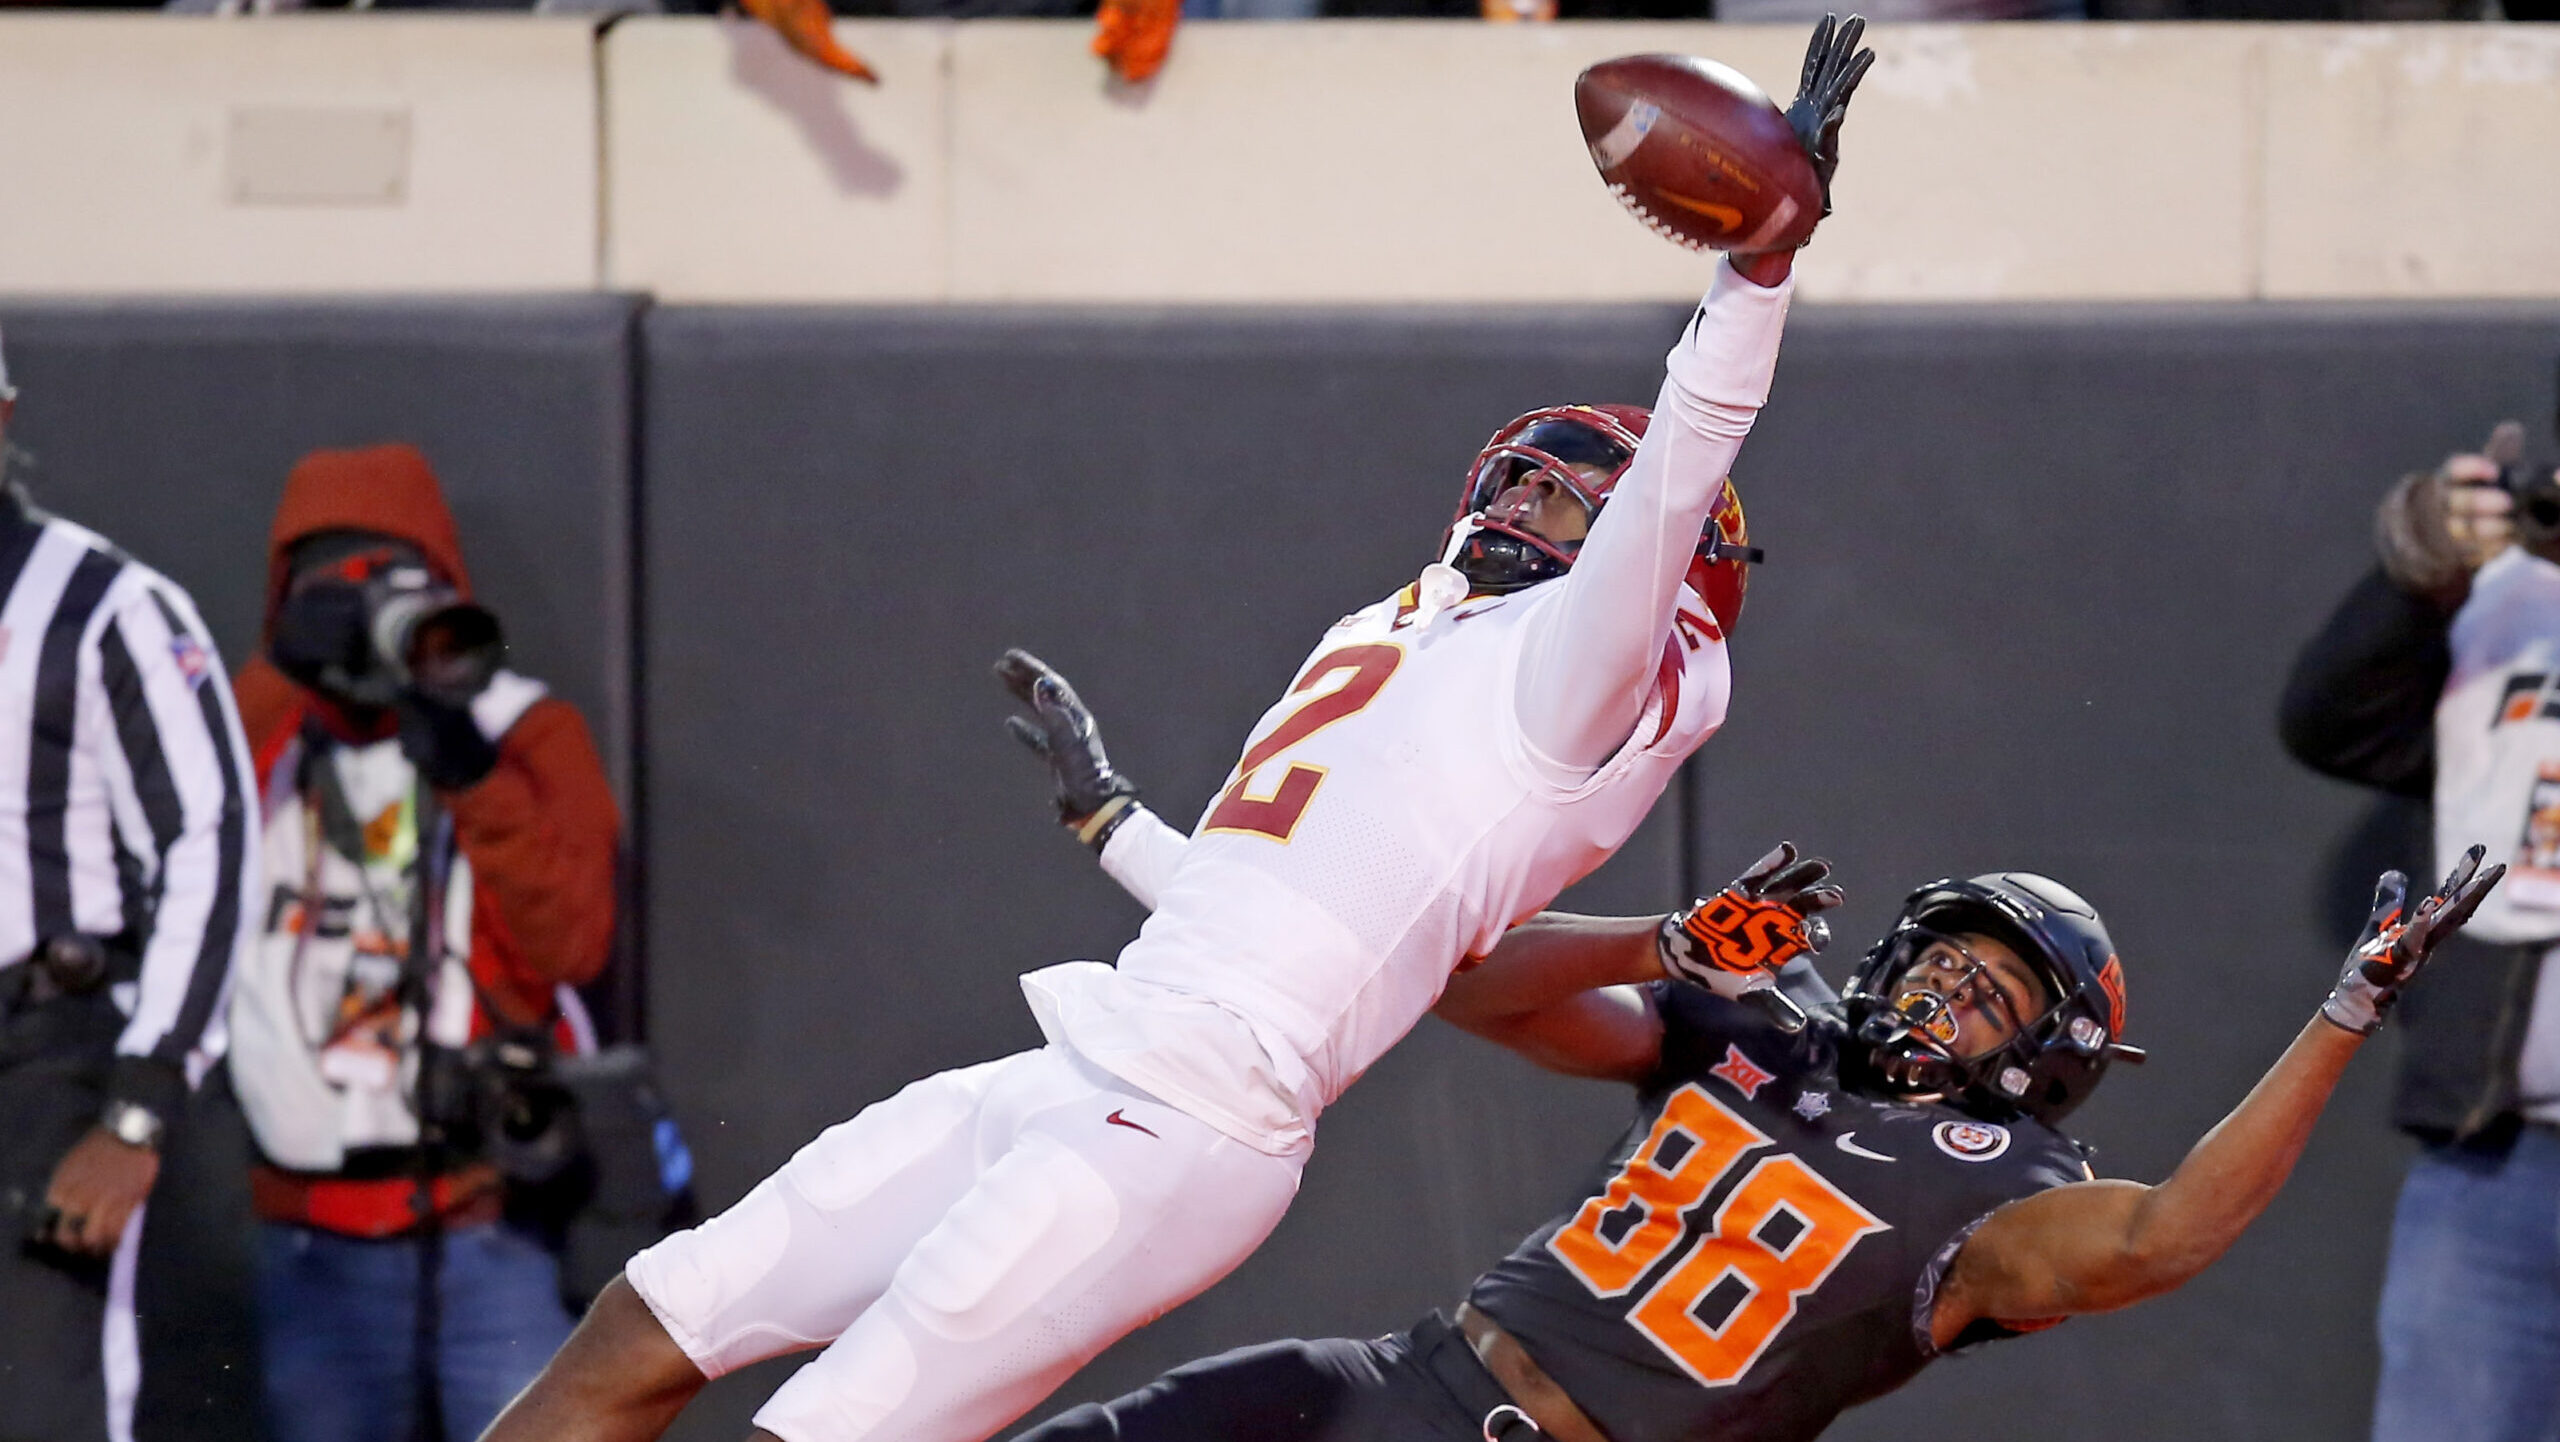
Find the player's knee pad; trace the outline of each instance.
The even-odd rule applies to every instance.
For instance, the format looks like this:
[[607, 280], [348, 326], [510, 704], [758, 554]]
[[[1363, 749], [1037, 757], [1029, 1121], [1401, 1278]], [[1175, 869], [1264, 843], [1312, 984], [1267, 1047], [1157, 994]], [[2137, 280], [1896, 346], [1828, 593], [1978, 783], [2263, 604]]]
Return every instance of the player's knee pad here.
[[1023, 1137], [912, 1251], [893, 1282], [893, 1291], [920, 1326], [953, 1341], [978, 1341], [1015, 1322], [1106, 1249], [1120, 1229], [1121, 1205], [1111, 1183], [1092, 1163], [1057, 1139], [1035, 1133]]
[[908, 1400], [920, 1377], [920, 1364], [914, 1346], [896, 1325], [881, 1318], [810, 1364], [783, 1385], [754, 1416], [758, 1428], [786, 1438], [826, 1438], [857, 1442], [870, 1436]]
[[886, 1182], [911, 1169], [972, 1124], [996, 1073], [1019, 1058], [1009, 1058], [924, 1078], [823, 1133], [799, 1150], [779, 1173], [800, 1196], [821, 1213], [839, 1212], [861, 1203]]
[[742, 1306], [774, 1270], [789, 1248], [792, 1221], [789, 1204], [777, 1187], [769, 1183], [759, 1186], [722, 1214], [646, 1249], [626, 1263], [625, 1277], [668, 1334], [707, 1377], [717, 1377], [757, 1358], [753, 1328], [741, 1329], [731, 1319], [753, 1309]]

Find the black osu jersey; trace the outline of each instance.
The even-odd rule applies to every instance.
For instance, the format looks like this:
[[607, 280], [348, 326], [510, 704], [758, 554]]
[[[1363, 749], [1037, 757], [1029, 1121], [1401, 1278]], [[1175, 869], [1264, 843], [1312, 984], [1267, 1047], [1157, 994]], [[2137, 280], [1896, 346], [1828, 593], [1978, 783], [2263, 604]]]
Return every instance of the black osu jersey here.
[[[1843, 1409], [1899, 1387], [1936, 1355], [1927, 1334], [1927, 1304], [1958, 1242], [2000, 1204], [2089, 1175], [2078, 1145], [2033, 1120], [1992, 1126], [1940, 1105], [1882, 1101], [1841, 1090], [1832, 1040], [1817, 1027], [1790, 1038], [1754, 1011], [1688, 985], [1655, 985], [1665, 1026], [1662, 1066], [1640, 1089], [1640, 1113], [1577, 1209], [1542, 1228], [1478, 1281], [1469, 1300], [1511, 1333], [1614, 1442], [1785, 1442], [1817, 1436]], [[1980, 1323], [1965, 1343], [2013, 1332]]]

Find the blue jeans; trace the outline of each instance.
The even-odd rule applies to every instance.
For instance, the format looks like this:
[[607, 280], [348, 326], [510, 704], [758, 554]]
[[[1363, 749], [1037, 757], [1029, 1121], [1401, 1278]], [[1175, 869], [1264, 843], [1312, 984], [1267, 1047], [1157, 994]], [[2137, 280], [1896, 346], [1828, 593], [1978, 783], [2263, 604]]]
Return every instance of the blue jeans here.
[[2501, 1160], [2448, 1150], [2424, 1154], [2413, 1164], [2398, 1202], [2379, 1316], [2382, 1368], [2373, 1428], [2374, 1442], [2560, 1442], [2560, 1134], [2535, 1126]]
[[[293, 1225], [261, 1223], [259, 1280], [269, 1432], [274, 1442], [409, 1442], [417, 1383], [413, 1366], [420, 1256], [416, 1240], [363, 1240]], [[538, 1241], [511, 1227], [486, 1223], [446, 1234], [439, 1290], [438, 1383], [446, 1439], [471, 1442], [563, 1343], [573, 1325], [559, 1297], [556, 1260]]]

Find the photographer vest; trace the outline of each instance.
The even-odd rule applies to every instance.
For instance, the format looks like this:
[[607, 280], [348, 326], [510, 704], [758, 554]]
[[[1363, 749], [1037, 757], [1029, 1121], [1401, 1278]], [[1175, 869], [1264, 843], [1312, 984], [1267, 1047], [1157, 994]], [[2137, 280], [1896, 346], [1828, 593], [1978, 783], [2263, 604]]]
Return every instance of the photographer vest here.
[[2438, 875], [2471, 843], [2486, 845], [2490, 860], [2506, 860], [2511, 871], [2465, 928], [2466, 936], [2487, 942], [2545, 947], [2516, 1059], [2515, 1105], [2534, 1121], [2560, 1122], [2560, 985], [2552, 979], [2560, 938], [2560, 567], [2512, 545], [2481, 567], [2448, 635], [2452, 667], [2435, 716], [2434, 838]]
[[2512, 870], [2466, 927], [2466, 935], [2491, 942], [2532, 943], [2560, 939], [2560, 567], [2511, 546], [2480, 568], [2450, 631], [2451, 670], [2435, 715], [2435, 874], [2444, 874], [2467, 846], [2480, 844]]
[[461, 1047], [471, 1038], [475, 1001], [468, 964], [473, 894], [468, 861], [454, 844], [452, 828], [394, 739], [354, 746], [314, 744], [307, 735], [294, 740], [269, 774], [262, 863], [269, 882], [255, 939], [243, 961], [231, 1013], [235, 1085], [261, 1151], [276, 1165], [299, 1172], [339, 1172], [352, 1151], [416, 1146], [421, 1133], [414, 1110], [421, 1034], [438, 1046]]

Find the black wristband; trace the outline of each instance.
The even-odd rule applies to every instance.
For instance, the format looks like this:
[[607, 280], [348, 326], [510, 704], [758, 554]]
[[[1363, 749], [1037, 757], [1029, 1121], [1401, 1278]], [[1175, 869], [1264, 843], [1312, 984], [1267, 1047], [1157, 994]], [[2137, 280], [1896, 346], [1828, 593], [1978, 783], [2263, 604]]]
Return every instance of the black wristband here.
[[1137, 799], [1137, 793], [1132, 789], [1110, 797], [1095, 813], [1076, 825], [1077, 838], [1098, 855], [1105, 849], [1112, 834], [1131, 816], [1143, 808]]

